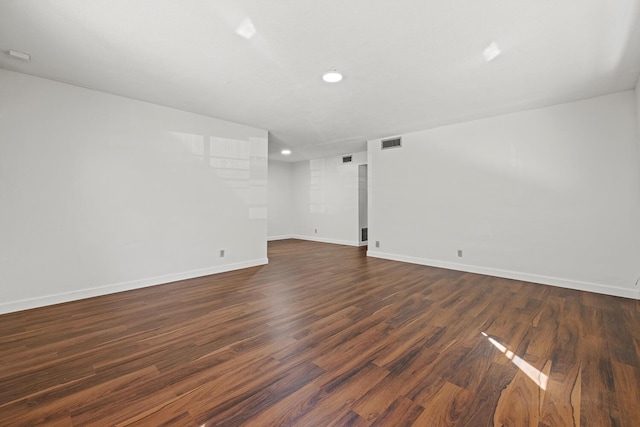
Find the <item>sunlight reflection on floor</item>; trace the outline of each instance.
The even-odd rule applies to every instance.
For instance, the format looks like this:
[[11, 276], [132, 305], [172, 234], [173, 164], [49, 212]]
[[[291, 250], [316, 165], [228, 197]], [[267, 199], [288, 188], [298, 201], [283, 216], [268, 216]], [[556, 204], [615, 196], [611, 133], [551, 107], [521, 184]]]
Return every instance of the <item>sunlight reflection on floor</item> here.
[[509, 350], [503, 345], [494, 339], [488, 336], [485, 332], [481, 332], [482, 335], [486, 337], [489, 341], [491, 343], [516, 365], [516, 366], [542, 389], [546, 390], [548, 380], [548, 376], [543, 373]]

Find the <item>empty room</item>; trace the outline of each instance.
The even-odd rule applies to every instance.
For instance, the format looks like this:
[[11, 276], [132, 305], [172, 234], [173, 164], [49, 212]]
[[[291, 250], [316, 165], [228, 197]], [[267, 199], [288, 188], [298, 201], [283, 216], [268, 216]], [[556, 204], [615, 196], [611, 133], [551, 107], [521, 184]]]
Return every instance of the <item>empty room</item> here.
[[640, 426], [640, 0], [423, 0], [181, 0], [1, 0], [0, 13], [0, 426], [47, 426], [633, 426]]

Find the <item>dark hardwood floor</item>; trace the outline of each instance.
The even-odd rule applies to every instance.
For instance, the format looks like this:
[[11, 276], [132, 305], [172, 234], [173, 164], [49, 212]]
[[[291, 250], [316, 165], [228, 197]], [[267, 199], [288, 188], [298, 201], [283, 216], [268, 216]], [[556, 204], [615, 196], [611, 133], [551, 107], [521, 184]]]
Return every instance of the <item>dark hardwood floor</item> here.
[[0, 426], [69, 425], [285, 426], [496, 426], [640, 426], [640, 305], [638, 301], [365, 257], [364, 249], [294, 240], [269, 243], [270, 265], [0, 316]]

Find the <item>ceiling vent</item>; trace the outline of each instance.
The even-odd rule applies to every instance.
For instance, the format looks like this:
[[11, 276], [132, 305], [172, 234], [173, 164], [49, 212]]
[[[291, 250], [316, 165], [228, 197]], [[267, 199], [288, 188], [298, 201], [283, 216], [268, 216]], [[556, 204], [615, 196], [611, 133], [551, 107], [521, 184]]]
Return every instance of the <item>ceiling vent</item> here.
[[347, 155], [349, 156], [344, 156], [342, 157], [342, 161], [343, 163], [347, 163], [352, 162], [352, 155]]
[[387, 149], [401, 147], [401, 138], [399, 137], [397, 138], [390, 139], [384, 140], [382, 140], [381, 145], [381, 149]]

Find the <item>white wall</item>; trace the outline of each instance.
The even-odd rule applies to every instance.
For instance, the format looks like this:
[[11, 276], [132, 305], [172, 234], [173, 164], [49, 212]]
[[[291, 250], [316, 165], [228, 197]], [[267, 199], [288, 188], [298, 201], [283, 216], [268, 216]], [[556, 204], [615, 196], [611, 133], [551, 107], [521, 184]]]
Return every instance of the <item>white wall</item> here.
[[342, 156], [336, 156], [305, 161], [295, 163], [293, 175], [294, 197], [294, 234], [296, 238], [357, 246], [359, 245], [358, 183], [358, 165], [365, 164], [367, 159], [366, 151], [352, 154], [352, 163], [342, 163]]
[[640, 147], [640, 75], [639, 77], [635, 87], [636, 103], [637, 128], [638, 134], [638, 142]]
[[[0, 69], [0, 312], [12, 311], [266, 263], [266, 246], [267, 131], [11, 72]], [[224, 258], [218, 257], [221, 249], [227, 250]]]
[[293, 163], [282, 162], [269, 159], [268, 164], [268, 224], [267, 228], [268, 240], [275, 240], [289, 238], [293, 237], [293, 222], [294, 218], [293, 211]]
[[[369, 255], [624, 296], [640, 298], [636, 281], [640, 273], [640, 175], [634, 92], [629, 91], [592, 99], [402, 135], [402, 147], [380, 151], [380, 140], [369, 141], [370, 206], [369, 213]], [[463, 250], [463, 258], [457, 257], [457, 249]], [[379, 248], [373, 247], [376, 240], [381, 242]]]

